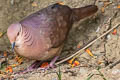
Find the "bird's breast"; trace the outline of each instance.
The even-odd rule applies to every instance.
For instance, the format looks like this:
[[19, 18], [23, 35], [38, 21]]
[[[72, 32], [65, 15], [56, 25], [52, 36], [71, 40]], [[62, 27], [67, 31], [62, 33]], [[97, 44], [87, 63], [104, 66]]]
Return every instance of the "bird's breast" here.
[[[18, 37], [16, 40], [16, 44], [15, 51], [20, 55], [30, 59], [41, 60], [43, 60], [50, 57], [50, 55], [53, 55], [53, 53], [49, 54], [49, 51], [48, 51], [51, 46], [51, 39], [50, 41], [49, 37], [41, 36], [43, 35], [39, 35], [33, 34], [36, 36], [33, 36], [31, 35], [28, 37], [26, 39], [23, 35], [22, 37]], [[39, 32], [43, 34], [43, 32], [41, 31]], [[32, 36], [32, 38], [30, 38], [30, 36]]]

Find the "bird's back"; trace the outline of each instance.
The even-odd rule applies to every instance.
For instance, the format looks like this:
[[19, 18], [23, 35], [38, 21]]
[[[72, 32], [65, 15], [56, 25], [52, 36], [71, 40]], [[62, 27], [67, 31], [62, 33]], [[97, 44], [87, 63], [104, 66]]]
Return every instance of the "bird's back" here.
[[68, 32], [72, 25], [72, 22], [71, 17], [72, 11], [69, 7], [65, 5], [61, 5], [57, 3], [52, 5], [51, 5], [46, 8], [44, 8], [41, 10], [27, 17], [21, 21], [19, 22], [24, 26], [31, 27], [35, 29], [39, 30], [43, 32], [45, 32], [45, 33], [44, 37], [48, 37], [47, 38], [49, 37], [53, 46], [51, 47], [56, 47], [63, 43], [63, 42], [65, 39], [68, 33]]

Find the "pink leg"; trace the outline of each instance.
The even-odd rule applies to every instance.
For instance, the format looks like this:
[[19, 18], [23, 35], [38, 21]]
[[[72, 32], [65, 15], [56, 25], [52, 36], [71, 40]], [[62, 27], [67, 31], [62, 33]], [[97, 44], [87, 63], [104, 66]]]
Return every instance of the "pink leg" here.
[[60, 56], [57, 56], [54, 58], [53, 59], [48, 66], [50, 68], [54, 68], [54, 65], [56, 61], [59, 57]]
[[17, 74], [26, 73], [38, 68], [42, 62], [40, 61], [36, 61], [29, 66], [29, 67], [22, 71], [20, 71], [14, 74]]
[[46, 70], [50, 68], [54, 68], [54, 64], [58, 58], [60, 56], [56, 56], [56, 57], [52, 59], [52, 60], [48, 66], [44, 68], [39, 68], [42, 62], [43, 61], [36, 61], [27, 68], [25, 70], [15, 73], [16, 74], [26, 73], [31, 71], [35, 69], [39, 69], [38, 68], [41, 70]]
[[59, 57], [60, 56], [55, 56], [57, 57], [53, 58], [49, 65], [45, 68], [44, 67], [45, 70], [50, 68], [54, 68], [55, 66], [54, 65], [56, 61]]
[[50, 68], [54, 68], [55, 67], [54, 64], [59, 57], [60, 56], [55, 56], [57, 57], [54, 57], [48, 66], [44, 68], [39, 68], [39, 70], [46, 70]]

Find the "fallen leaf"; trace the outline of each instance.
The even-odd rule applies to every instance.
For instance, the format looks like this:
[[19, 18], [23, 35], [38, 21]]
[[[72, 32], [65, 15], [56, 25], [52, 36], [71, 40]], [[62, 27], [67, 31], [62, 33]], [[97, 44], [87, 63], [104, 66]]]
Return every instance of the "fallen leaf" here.
[[65, 4], [61, 1], [62, 2], [57, 2], [58, 4], [63, 5]]
[[0, 37], [4, 36], [3, 35], [2, 31], [1, 33], [0, 31]]
[[43, 68], [47, 67], [49, 65], [48, 62], [46, 62], [42, 63], [43, 64], [39, 67]]
[[118, 34], [117, 33], [117, 30], [115, 28], [112, 33], [114, 35]]
[[93, 53], [89, 50], [91, 49], [87, 49], [85, 50], [90, 56], [94, 57]]
[[76, 60], [74, 63], [76, 67], [77, 66], [80, 64], [79, 61]]
[[77, 60], [72, 63], [74, 64], [71, 64], [71, 66], [72, 68], [79, 65], [80, 64], [79, 61], [78, 62]]
[[101, 12], [104, 13], [105, 11], [105, 7], [106, 7], [113, 2], [105, 1], [103, 7], [101, 8]]
[[32, 5], [33, 7], [37, 7], [38, 6], [36, 2], [33, 2]]
[[15, 67], [20, 64], [14, 64], [10, 66], [13, 67]]
[[66, 62], [70, 63], [68, 64], [72, 64], [75, 59], [75, 57], [74, 57]]
[[11, 66], [8, 66], [6, 69], [7, 74], [9, 72], [11, 72], [12, 74], [13, 70]]
[[79, 61], [75, 60], [76, 58], [77, 57], [73, 57], [73, 58], [67, 61], [71, 66], [72, 68], [79, 65], [80, 64]]
[[20, 58], [18, 61], [19, 64], [22, 64], [23, 60], [23, 58]]
[[23, 60], [24, 59], [18, 56], [16, 56], [15, 58], [15, 62], [16, 61], [20, 64], [22, 64]]
[[0, 74], [4, 74], [4, 72], [0, 70]]
[[78, 50], [80, 47], [79, 43], [77, 46]]
[[105, 3], [104, 1], [104, 7], [106, 7], [113, 2], [106, 1]]
[[120, 5], [119, 5], [116, 7], [120, 9]]
[[97, 61], [98, 64], [104, 63], [104, 61]]
[[5, 56], [3, 57], [7, 57], [7, 52], [5, 50], [3, 55]]
[[105, 12], [105, 8], [103, 6], [101, 9], [102, 14], [103, 13]]

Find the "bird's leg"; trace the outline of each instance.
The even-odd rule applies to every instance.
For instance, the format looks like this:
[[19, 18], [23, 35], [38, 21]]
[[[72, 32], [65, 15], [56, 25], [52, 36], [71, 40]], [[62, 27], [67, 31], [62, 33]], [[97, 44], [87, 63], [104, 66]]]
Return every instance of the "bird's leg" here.
[[59, 57], [60, 56], [55, 56], [57, 57], [54, 57], [48, 66], [43, 68], [40, 67], [39, 70], [46, 70], [50, 68], [54, 68], [55, 67], [54, 64]]
[[29, 67], [22, 71], [16, 73], [18, 73], [18, 74], [22, 73], [26, 73], [38, 68], [41, 64], [43, 62], [41, 61], [36, 61], [32, 63]]
[[54, 64], [59, 57], [59, 55], [61, 52], [64, 45], [64, 44], [65, 43], [61, 44], [61, 47], [60, 45], [57, 49], [56, 47], [57, 53], [58, 55], [53, 58], [50, 63], [47, 67], [47, 69], [52, 68], [54, 68], [55, 65]]
[[55, 56], [57, 57], [54, 57], [48, 66], [44, 68], [41, 68], [40, 66], [42, 62], [43, 61], [36, 61], [29, 66], [29, 67], [22, 71], [18, 72], [17, 73], [17, 74], [30, 72], [31, 71], [35, 69], [46, 70], [50, 68], [54, 68], [54, 64], [58, 58], [60, 56]]
[[57, 56], [54, 58], [53, 59], [50, 63], [49, 66], [52, 68], [54, 68], [54, 65], [57, 60], [59, 57], [60, 56]]
[[39, 67], [41, 65], [42, 61], [36, 61], [32, 63], [27, 69], [35, 69]]
[[60, 56], [56, 56], [56, 57], [52, 59], [52, 60], [48, 66], [48, 68], [54, 68], [54, 65], [56, 61], [59, 57]]
[[41, 69], [46, 70], [50, 68], [54, 68], [56, 66], [54, 64], [59, 57], [59, 55], [61, 52], [64, 44], [62, 44], [62, 45], [58, 47], [51, 50], [51, 52], [57, 52], [57, 56], [54, 57], [51, 61], [47, 67], [43, 68], [38, 68]]

